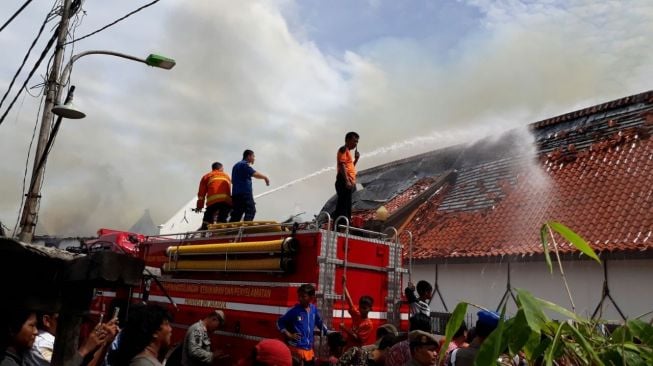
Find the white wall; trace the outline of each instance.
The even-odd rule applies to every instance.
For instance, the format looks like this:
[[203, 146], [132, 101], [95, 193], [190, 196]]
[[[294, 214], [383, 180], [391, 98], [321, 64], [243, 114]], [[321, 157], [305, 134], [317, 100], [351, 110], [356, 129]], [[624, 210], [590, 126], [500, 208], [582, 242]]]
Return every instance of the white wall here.
[[[470, 302], [495, 310], [506, 288], [507, 264], [503, 263], [469, 264], [438, 264], [439, 275], [438, 282], [441, 292], [450, 312], [460, 300]], [[653, 260], [648, 259], [634, 260], [615, 260], [608, 260], [608, 278], [610, 293], [624, 314], [631, 318], [653, 311]], [[553, 274], [549, 273], [545, 262], [511, 262], [511, 287], [526, 289], [536, 296], [553, 302], [571, 310], [571, 304], [555, 262]], [[563, 261], [563, 266], [576, 308], [576, 313], [590, 317], [600, 300], [602, 294], [603, 274], [603, 267], [594, 261], [584, 260], [582, 261]], [[420, 265], [414, 264], [412, 277], [414, 284], [419, 280], [426, 280], [433, 285], [435, 278], [435, 265]], [[620, 316], [607, 298], [603, 308], [603, 318], [607, 320], [621, 320]], [[437, 295], [430, 304], [433, 311], [445, 311]], [[507, 312], [514, 313], [515, 306], [510, 298]], [[650, 320], [651, 314], [642, 319]]]

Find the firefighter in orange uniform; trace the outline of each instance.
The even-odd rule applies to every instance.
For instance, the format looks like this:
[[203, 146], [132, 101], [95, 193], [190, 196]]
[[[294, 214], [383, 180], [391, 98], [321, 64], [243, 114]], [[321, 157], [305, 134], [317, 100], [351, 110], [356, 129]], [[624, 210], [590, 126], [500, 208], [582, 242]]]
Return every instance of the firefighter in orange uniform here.
[[231, 210], [231, 180], [228, 174], [224, 173], [222, 164], [215, 161], [212, 165], [212, 171], [203, 176], [199, 185], [198, 198], [195, 212], [201, 212], [204, 207], [206, 200], [206, 209], [204, 213], [202, 226], [199, 230], [208, 230], [208, 224], [215, 223], [217, 214], [217, 222], [227, 222], [228, 217]]
[[[345, 144], [338, 149], [337, 156], [337, 174], [335, 186], [337, 195], [337, 202], [335, 211], [333, 216], [336, 220], [339, 216], [344, 216], [351, 221], [352, 201], [352, 195], [356, 188], [356, 170], [355, 166], [359, 159], [360, 155], [357, 149], [359, 138], [358, 132], [348, 132], [345, 137]], [[354, 150], [354, 155], [352, 156], [351, 150]]]

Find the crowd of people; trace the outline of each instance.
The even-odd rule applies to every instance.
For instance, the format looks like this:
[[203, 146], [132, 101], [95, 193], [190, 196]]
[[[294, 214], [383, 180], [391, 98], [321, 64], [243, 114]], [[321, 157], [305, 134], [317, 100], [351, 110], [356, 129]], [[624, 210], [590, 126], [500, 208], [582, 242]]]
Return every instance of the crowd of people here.
[[[445, 339], [438, 339], [431, 331], [431, 319], [424, 306], [433, 288], [425, 281], [418, 282], [416, 287], [410, 284], [405, 291], [412, 310], [409, 320], [409, 331], [401, 336], [393, 324], [380, 324], [375, 330], [369, 315], [375, 300], [367, 295], [359, 297], [357, 304], [350, 296], [344, 276], [343, 288], [352, 324], [340, 323], [338, 329], [328, 329], [315, 304], [315, 288], [310, 284], [302, 284], [297, 291], [297, 303], [278, 319], [277, 324], [280, 339], [263, 339], [248, 352], [249, 356], [240, 360], [234, 360], [223, 350], [212, 346], [211, 335], [225, 324], [226, 316], [223, 310], [211, 310], [200, 320], [189, 326], [182, 343], [172, 348], [172, 317], [164, 307], [156, 304], [139, 304], [130, 306], [128, 318], [120, 320], [116, 316], [107, 322], [100, 322], [86, 337], [66, 366], [162, 366], [200, 366], [223, 365], [254, 366], [311, 366], [315, 365], [336, 366], [464, 366], [473, 365], [480, 346], [497, 325], [499, 317], [495, 312], [479, 311], [475, 328], [468, 329], [464, 323], [450, 341], [443, 360], [437, 358]], [[17, 309], [3, 315], [0, 327], [0, 366], [46, 366], [51, 365], [59, 314]], [[329, 352], [328, 358], [318, 358], [315, 352], [315, 333], [326, 336]]]

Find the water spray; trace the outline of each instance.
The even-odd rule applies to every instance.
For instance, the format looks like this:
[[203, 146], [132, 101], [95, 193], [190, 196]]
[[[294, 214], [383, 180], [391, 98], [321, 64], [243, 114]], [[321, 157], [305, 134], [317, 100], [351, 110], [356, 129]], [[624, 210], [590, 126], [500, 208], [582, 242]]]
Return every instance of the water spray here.
[[267, 191], [254, 196], [254, 198], [259, 198], [280, 190], [284, 189], [311, 178], [336, 169], [333, 167], [327, 167], [300, 178], [291, 181], [273, 189]]

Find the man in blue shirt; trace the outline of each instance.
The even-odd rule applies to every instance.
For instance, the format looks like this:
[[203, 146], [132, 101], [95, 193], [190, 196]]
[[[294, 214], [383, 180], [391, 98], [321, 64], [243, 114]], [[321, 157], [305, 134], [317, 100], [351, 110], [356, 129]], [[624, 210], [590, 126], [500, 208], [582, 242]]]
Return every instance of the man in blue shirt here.
[[297, 289], [298, 297], [298, 304], [288, 310], [283, 316], [278, 319], [277, 324], [278, 329], [284, 334], [292, 354], [302, 359], [305, 366], [309, 366], [314, 365], [315, 356], [313, 351], [314, 335], [313, 331], [317, 327], [321, 331], [323, 335], [328, 333], [328, 328], [324, 325], [319, 312], [314, 304], [312, 303], [315, 297], [315, 289], [313, 285], [309, 284], [303, 284]]
[[254, 163], [255, 159], [255, 155], [253, 151], [248, 149], [243, 152], [243, 159], [234, 165], [232, 172], [232, 202], [233, 206], [230, 219], [230, 222], [240, 222], [244, 215], [244, 221], [253, 221], [256, 211], [252, 187], [252, 177], [264, 180], [267, 186], [269, 186], [269, 181], [268, 177], [258, 172], [251, 167]]

